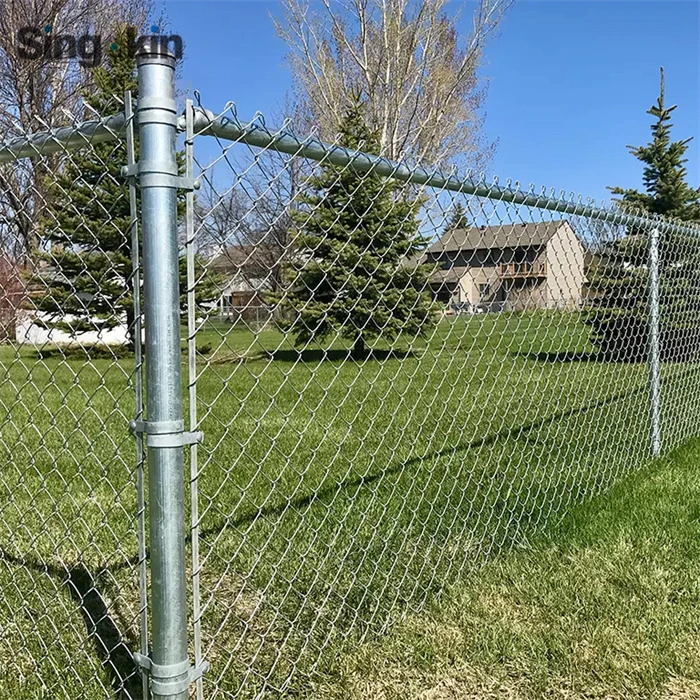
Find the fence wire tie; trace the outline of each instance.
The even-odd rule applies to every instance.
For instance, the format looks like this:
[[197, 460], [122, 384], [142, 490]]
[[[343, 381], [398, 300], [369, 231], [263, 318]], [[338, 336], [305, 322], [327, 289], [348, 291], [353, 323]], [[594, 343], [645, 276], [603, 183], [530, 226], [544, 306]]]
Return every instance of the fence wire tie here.
[[129, 422], [129, 429], [132, 434], [140, 434], [145, 435], [145, 442], [148, 447], [164, 448], [169, 447], [182, 447], [188, 445], [203, 443], [204, 433], [200, 431], [190, 432], [184, 430], [184, 419], [171, 421], [151, 421], [133, 420]]
[[196, 666], [191, 666], [188, 660], [177, 664], [165, 665], [156, 664], [146, 655], [136, 652], [132, 654], [135, 663], [149, 675], [150, 679], [152, 692], [157, 695], [177, 695], [187, 691], [190, 685], [204, 675], [210, 668], [209, 662], [204, 661]]

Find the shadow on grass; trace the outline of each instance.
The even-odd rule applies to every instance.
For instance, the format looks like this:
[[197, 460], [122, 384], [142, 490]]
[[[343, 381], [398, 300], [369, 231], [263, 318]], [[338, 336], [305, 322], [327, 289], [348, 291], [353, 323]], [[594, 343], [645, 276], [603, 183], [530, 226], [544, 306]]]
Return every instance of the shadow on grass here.
[[[137, 556], [111, 569], [105, 566], [94, 568], [94, 575], [82, 564], [64, 568], [42, 562], [31, 557], [23, 558], [16, 557], [0, 549], [0, 558], [13, 564], [50, 576], [59, 584], [65, 587], [81, 614], [87, 635], [102, 666], [109, 675], [115, 700], [143, 700], [141, 679], [130, 650], [138, 648], [138, 640], [127, 632], [123, 633], [114, 618], [100, 589], [99, 581], [120, 569], [134, 565], [139, 561]], [[364, 475], [354, 475], [320, 489], [279, 502], [243, 512], [234, 519], [224, 519], [199, 531], [200, 537], [205, 538], [219, 534], [224, 528], [248, 526], [263, 518], [281, 517], [291, 509], [301, 510], [316, 506], [323, 507], [340, 492], [356, 493], [359, 489], [373, 484], [390, 475], [441, 457], [464, 453], [511, 439], [527, 439], [539, 430], [564, 419], [576, 417], [636, 396], [644, 396], [648, 390], [645, 384], [611, 394], [565, 410], [559, 410], [534, 420], [505, 428], [472, 440], [462, 442], [454, 446], [397, 462]], [[678, 378], [697, 372], [697, 368], [691, 367], [674, 375]], [[348, 357], [348, 351], [340, 351], [343, 358]]]
[[404, 359], [415, 356], [416, 352], [412, 350], [392, 349], [370, 349], [363, 357], [355, 357], [350, 349], [308, 349], [304, 350], [284, 349], [266, 353], [266, 357], [274, 361], [283, 362], [301, 362], [316, 363], [325, 361], [336, 362], [348, 361], [361, 363], [369, 361], [383, 361], [389, 359]]
[[75, 345], [38, 347], [32, 351], [32, 355], [39, 360], [53, 359], [87, 361], [98, 359], [107, 359], [111, 360], [126, 359], [133, 359], [134, 355], [133, 349], [126, 345], [79, 345]]
[[609, 362], [609, 359], [605, 357], [599, 352], [591, 352], [557, 351], [549, 352], [545, 351], [535, 352], [527, 352], [519, 351], [512, 354], [522, 358], [544, 363], [561, 363], [584, 362]]
[[60, 567], [28, 557], [20, 558], [0, 549], [0, 558], [13, 565], [50, 576], [57, 583], [66, 588], [71, 598], [81, 613], [88, 638], [91, 642], [97, 657], [110, 678], [115, 700], [144, 700], [141, 675], [134, 661], [130, 647], [138, 648], [139, 642], [128, 633], [123, 634], [109, 611], [108, 605], [100, 591], [96, 580], [109, 572], [108, 567], [99, 567], [97, 576], [93, 576], [83, 563], [70, 567]]
[[610, 405], [622, 400], [646, 394], [648, 386], [644, 385], [639, 387], [618, 392], [609, 396], [569, 409], [555, 412], [545, 417], [526, 423], [510, 427], [467, 442], [402, 461], [369, 474], [350, 477], [324, 488], [286, 500], [280, 503], [268, 505], [242, 514], [234, 519], [228, 519], [199, 531], [200, 537], [206, 537], [220, 533], [226, 526], [238, 527], [252, 524], [260, 518], [282, 516], [289, 508], [303, 509], [317, 502], [322, 506], [325, 499], [332, 499], [337, 493], [347, 490], [356, 490], [361, 487], [370, 485], [401, 470], [422, 464], [427, 461], [494, 445], [499, 442], [514, 438], [527, 439], [530, 433], [559, 421]]
[[[623, 353], [609, 354], [598, 351], [585, 352], [562, 351], [547, 352], [547, 351], [534, 352], [514, 351], [512, 356], [544, 363], [571, 363], [575, 362], [602, 363], [617, 365], [624, 365], [637, 366], [648, 362], [648, 356], [646, 351], [633, 358], [626, 357]], [[700, 358], [675, 358], [662, 356], [661, 361], [667, 364], [676, 364], [697, 363]]]

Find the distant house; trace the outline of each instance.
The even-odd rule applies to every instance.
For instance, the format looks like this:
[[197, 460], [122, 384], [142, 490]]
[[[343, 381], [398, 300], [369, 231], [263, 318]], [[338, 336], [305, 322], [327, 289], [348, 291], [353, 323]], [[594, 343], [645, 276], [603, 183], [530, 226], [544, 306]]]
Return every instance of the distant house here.
[[243, 245], [231, 246], [219, 255], [213, 258], [209, 264], [209, 269], [223, 280], [220, 297], [217, 301], [219, 315], [235, 320], [241, 317], [256, 320], [268, 317], [271, 312], [270, 294], [280, 290], [281, 266], [284, 250], [278, 246], [266, 245], [261, 243], [254, 245]]
[[224, 285], [221, 289], [221, 296], [218, 301], [220, 308], [255, 306], [263, 305], [262, 294], [267, 287], [266, 282], [268, 271], [264, 269], [254, 246], [230, 246], [226, 251], [215, 257], [209, 264], [209, 268], [223, 279]]
[[454, 308], [473, 312], [545, 308], [554, 309], [574, 309], [582, 305], [585, 282], [585, 251], [570, 224], [564, 220], [548, 222], [484, 226], [450, 231], [424, 252], [421, 262], [435, 265], [439, 268], [431, 275], [430, 285], [434, 298]]
[[[18, 343], [38, 346], [51, 345], [79, 345], [85, 347], [96, 345], [122, 345], [130, 341], [126, 313], [117, 307], [107, 319], [97, 314], [91, 317], [86, 314], [77, 316], [58, 310], [52, 313], [36, 311], [36, 305], [54, 284], [62, 285], [72, 290], [71, 296], [84, 303], [86, 310], [94, 298], [92, 294], [78, 291], [73, 281], [46, 262], [33, 272], [32, 279], [25, 289], [25, 308], [19, 309], [15, 321], [15, 338]], [[120, 283], [127, 284], [123, 278], [116, 278]], [[88, 330], [74, 331], [87, 326]]]

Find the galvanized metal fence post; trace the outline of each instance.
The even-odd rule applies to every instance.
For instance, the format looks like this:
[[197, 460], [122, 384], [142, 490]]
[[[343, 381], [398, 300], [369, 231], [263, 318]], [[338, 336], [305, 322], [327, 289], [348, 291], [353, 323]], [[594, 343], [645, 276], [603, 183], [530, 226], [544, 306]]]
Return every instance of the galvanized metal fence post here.
[[[134, 326], [135, 406], [135, 421], [143, 421], [143, 379], [141, 285], [140, 238], [138, 219], [138, 205], [136, 182], [131, 177], [129, 185], [129, 196], [131, 223], [132, 286], [133, 292]], [[136, 476], [138, 519], [139, 594], [140, 598], [140, 624], [141, 640], [140, 653], [144, 656], [148, 654], [147, 558], [145, 482], [145, 456], [142, 435], [138, 434], [136, 438]], [[124, 98], [124, 111], [126, 119], [126, 143], [128, 166], [135, 167], [136, 161], [134, 116], [131, 91], [126, 91]], [[148, 688], [148, 675], [142, 672], [142, 697], [147, 698]]]
[[655, 457], [661, 453], [661, 400], [660, 377], [660, 348], [659, 325], [659, 231], [657, 227], [651, 229], [649, 241], [649, 363], [650, 403], [650, 439], [651, 455]]
[[[189, 191], [186, 196], [186, 218], [187, 294], [188, 340], [188, 374], [190, 430], [195, 432], [197, 425], [197, 403], [196, 296], [195, 250], [194, 191]], [[201, 616], [199, 569], [199, 506], [198, 483], [198, 454], [197, 445], [193, 444], [190, 449], [191, 545], [192, 573], [192, 606], [195, 666], [202, 663]], [[187, 99], [185, 109], [186, 130], [185, 153], [186, 177], [194, 179], [194, 103]], [[203, 690], [201, 677], [196, 684], [196, 700], [203, 700]]]
[[202, 436], [184, 431], [182, 403], [177, 205], [177, 190], [194, 186], [191, 181], [179, 177], [176, 156], [176, 106], [174, 96], [175, 59], [160, 42], [144, 47], [137, 57], [139, 95], [136, 114], [139, 132], [140, 158], [138, 165], [126, 167], [126, 174], [138, 178], [141, 194], [143, 250], [144, 309], [147, 421], [132, 421], [132, 430], [143, 434], [148, 450], [150, 557], [151, 658], [135, 653], [136, 661], [149, 673], [152, 697], [185, 700], [188, 696], [188, 687], [203, 668], [192, 669], [188, 659], [183, 446], [197, 440]]

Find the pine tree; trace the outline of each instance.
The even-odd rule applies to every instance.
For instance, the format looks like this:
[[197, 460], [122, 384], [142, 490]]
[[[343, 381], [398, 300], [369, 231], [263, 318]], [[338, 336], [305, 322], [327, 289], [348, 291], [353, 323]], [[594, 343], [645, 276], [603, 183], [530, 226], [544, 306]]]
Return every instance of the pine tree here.
[[[131, 218], [127, 184], [120, 173], [127, 160], [125, 141], [114, 143], [93, 144], [88, 148], [74, 152], [61, 169], [47, 180], [48, 211], [42, 226], [43, 241], [50, 242], [50, 252], [44, 255], [45, 264], [36, 281], [44, 288], [44, 295], [36, 300], [36, 309], [43, 314], [44, 327], [65, 331], [73, 337], [88, 331], [104, 331], [126, 323], [128, 343], [133, 346], [134, 318], [132, 288], [132, 259]], [[89, 116], [113, 114], [123, 109], [123, 95], [128, 90], [137, 98], [136, 62], [129, 45], [129, 27], [120, 26], [108, 51], [105, 64], [94, 68], [94, 90], [83, 97]], [[197, 289], [197, 300], [200, 304], [218, 296], [216, 280], [205, 278]], [[186, 267], [180, 263], [180, 292], [186, 290]], [[204, 263], [198, 258], [195, 262], [201, 279]], [[184, 212], [184, 198], [181, 193], [178, 204], [179, 214]], [[177, 154], [180, 165], [184, 162], [181, 154]]]
[[[45, 295], [36, 301], [37, 310], [48, 316], [47, 327], [62, 330], [74, 337], [81, 332], [105, 330], [118, 326], [126, 316], [130, 334], [133, 330], [133, 309], [129, 286], [132, 272], [129, 197], [120, 170], [126, 162], [126, 147], [120, 142], [93, 145], [73, 153], [58, 173], [52, 174], [47, 183], [48, 212], [44, 220], [42, 233], [45, 241], [50, 242], [50, 252], [43, 257], [49, 268], [42, 271], [40, 281], [45, 287]], [[124, 37], [118, 34], [106, 57], [106, 64], [94, 69], [94, 92], [85, 95], [84, 100], [92, 114], [109, 115], [121, 110], [121, 98], [127, 89], [136, 94], [135, 62]]]
[[[650, 231], [630, 228], [622, 239], [608, 245], [601, 251], [600, 262], [591, 279], [592, 307], [587, 319], [592, 328], [592, 341], [606, 358], [618, 360], [644, 360], [647, 355], [648, 327], [648, 248]], [[616, 200], [624, 211], [667, 216], [690, 222], [700, 222], [700, 190], [688, 186], [685, 153], [691, 139], [671, 141], [671, 115], [677, 106], [665, 107], [664, 77], [662, 68], [660, 97], [647, 113], [656, 118], [651, 128], [652, 140], [646, 146], [628, 147], [629, 152], [644, 164], [643, 179], [644, 191], [614, 187], [610, 188], [612, 193], [621, 197]], [[700, 244], [697, 238], [665, 231], [659, 239], [660, 303], [660, 338], [662, 357], [686, 360], [700, 348]]]
[[[292, 282], [281, 300], [281, 307], [295, 318], [291, 329], [298, 346], [336, 336], [351, 340], [353, 357], [360, 358], [367, 356], [366, 342], [375, 339], [395, 340], [400, 334], [421, 335], [434, 321], [434, 311], [431, 299], [425, 291], [430, 270], [425, 266], [406, 265], [406, 259], [423, 249], [427, 241], [420, 235], [417, 214], [419, 202], [408, 200], [400, 194], [396, 183], [372, 173], [359, 174], [350, 168], [323, 164], [319, 173], [307, 182], [308, 192], [303, 198], [301, 210], [295, 214], [294, 242], [297, 263], [285, 271]], [[362, 106], [358, 104], [348, 111], [340, 132], [342, 146], [374, 153], [378, 152], [378, 142], [365, 123]]]
[[447, 234], [456, 230], [465, 229], [469, 227], [468, 212], [462, 203], [458, 201], [453, 208], [449, 218], [446, 223], [443, 232]]

